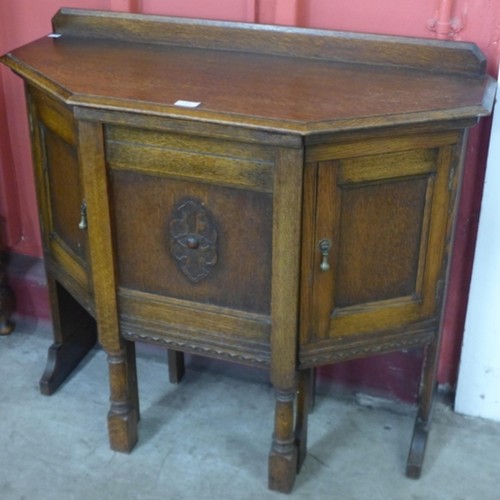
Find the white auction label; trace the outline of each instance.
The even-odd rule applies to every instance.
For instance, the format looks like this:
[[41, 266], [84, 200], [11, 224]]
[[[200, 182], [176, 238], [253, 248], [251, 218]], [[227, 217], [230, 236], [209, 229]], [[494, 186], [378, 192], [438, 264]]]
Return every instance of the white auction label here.
[[174, 104], [174, 105], [182, 107], [194, 108], [198, 107], [201, 103], [202, 102], [197, 102], [185, 100], [177, 100]]

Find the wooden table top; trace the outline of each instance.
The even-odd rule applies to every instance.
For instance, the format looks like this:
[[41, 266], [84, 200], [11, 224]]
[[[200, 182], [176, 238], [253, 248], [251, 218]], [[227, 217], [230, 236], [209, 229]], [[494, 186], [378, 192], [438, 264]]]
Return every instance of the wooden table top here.
[[[479, 70], [477, 74], [440, 71], [439, 64], [425, 71], [406, 65], [360, 63], [290, 55], [180, 45], [76, 35], [69, 32], [57, 38], [45, 37], [3, 56], [2, 61], [37, 85], [45, 87], [71, 105], [174, 116], [192, 117], [212, 122], [260, 127], [305, 134], [321, 131], [330, 131], [475, 117], [488, 114], [492, 104], [495, 86], [492, 79]], [[178, 100], [200, 103], [195, 109], [175, 105]]]

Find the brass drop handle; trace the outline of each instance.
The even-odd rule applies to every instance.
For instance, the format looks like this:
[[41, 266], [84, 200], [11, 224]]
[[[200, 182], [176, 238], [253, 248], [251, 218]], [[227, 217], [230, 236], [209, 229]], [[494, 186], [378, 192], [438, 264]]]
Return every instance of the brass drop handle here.
[[321, 264], [320, 262], [320, 267], [321, 271], [325, 272], [329, 270], [330, 269], [329, 256], [329, 252], [331, 248], [331, 243], [328, 239], [324, 239], [320, 241], [319, 245], [319, 249], [321, 253], [322, 257]]
[[78, 226], [80, 230], [86, 230], [87, 228], [87, 205], [85, 200], [83, 200], [80, 207], [80, 221], [78, 225]]

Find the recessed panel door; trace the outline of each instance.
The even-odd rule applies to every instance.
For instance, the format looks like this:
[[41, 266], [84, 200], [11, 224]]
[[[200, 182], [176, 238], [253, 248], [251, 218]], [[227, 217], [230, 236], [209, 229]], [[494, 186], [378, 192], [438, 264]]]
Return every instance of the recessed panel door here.
[[262, 364], [269, 363], [269, 350], [272, 260], [273, 186], [274, 153], [266, 148], [182, 134], [160, 133], [150, 130], [109, 127], [107, 131], [107, 149], [119, 302], [122, 334], [132, 338], [164, 343], [172, 348]]
[[87, 250], [88, 243], [85, 196], [81, 176], [78, 153], [78, 132], [76, 123], [69, 109], [62, 104], [40, 93], [34, 89], [30, 89], [30, 112], [33, 128], [33, 143], [38, 195], [44, 239], [45, 252], [59, 279], [64, 280], [66, 286], [80, 290], [74, 293], [87, 294], [91, 288]]
[[307, 243], [310, 269], [305, 275], [304, 286], [310, 286], [309, 293], [303, 289], [303, 297], [310, 296], [303, 309], [302, 343], [311, 346], [315, 344], [326, 347], [330, 344], [357, 343], [362, 352], [363, 338], [375, 346], [375, 335], [405, 330], [405, 326], [436, 320], [441, 300], [447, 248], [450, 234], [450, 214], [455, 183], [454, 174], [455, 146], [451, 144], [435, 147], [410, 149], [407, 141], [403, 151], [378, 152], [383, 147], [374, 147], [374, 153], [322, 161], [310, 166], [316, 179], [307, 188], [314, 191], [316, 218], [313, 230], [314, 237]]

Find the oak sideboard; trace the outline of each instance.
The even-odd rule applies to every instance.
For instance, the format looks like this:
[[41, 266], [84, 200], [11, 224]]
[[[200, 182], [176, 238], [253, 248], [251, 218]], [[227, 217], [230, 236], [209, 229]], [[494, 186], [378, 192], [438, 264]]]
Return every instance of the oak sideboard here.
[[44, 250], [54, 324], [54, 339], [41, 383], [42, 392], [51, 395], [98, 339], [108, 356], [111, 405], [107, 419], [111, 449], [127, 452], [136, 444], [139, 406], [135, 360], [135, 341], [157, 343], [168, 348], [171, 381], [183, 378], [183, 353], [193, 353], [268, 369], [276, 394], [274, 430], [269, 458], [269, 488], [288, 493], [306, 455], [307, 419], [314, 367], [414, 347], [425, 351], [416, 421], [406, 471], [413, 478], [420, 474], [430, 418], [443, 307], [467, 130], [491, 112], [496, 85], [486, 73], [485, 58], [474, 44], [346, 33], [321, 30], [70, 9], [62, 9], [53, 18], [53, 33], [3, 56], [1, 60], [25, 80]]

